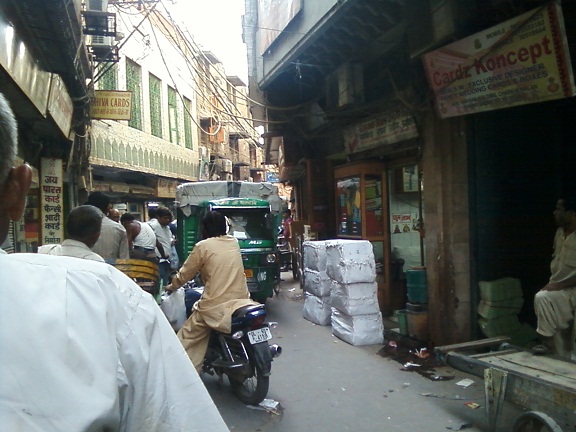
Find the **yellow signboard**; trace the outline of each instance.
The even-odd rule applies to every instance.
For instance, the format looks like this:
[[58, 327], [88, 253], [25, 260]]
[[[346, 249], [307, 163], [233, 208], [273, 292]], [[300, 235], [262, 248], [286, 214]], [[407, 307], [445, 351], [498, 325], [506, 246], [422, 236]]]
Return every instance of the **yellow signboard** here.
[[95, 95], [91, 102], [91, 118], [96, 119], [121, 120], [131, 120], [131, 104], [132, 92], [128, 91], [95, 90]]
[[573, 96], [576, 92], [564, 27], [564, 22], [559, 2], [550, 2], [545, 5], [503, 23], [424, 55], [423, 59], [428, 79], [435, 96], [436, 107], [440, 117], [444, 118]]

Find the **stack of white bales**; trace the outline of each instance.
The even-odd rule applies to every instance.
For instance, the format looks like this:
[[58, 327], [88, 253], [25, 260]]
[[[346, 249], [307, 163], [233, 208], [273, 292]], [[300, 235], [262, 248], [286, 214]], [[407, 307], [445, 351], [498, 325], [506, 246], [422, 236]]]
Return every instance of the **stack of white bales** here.
[[326, 244], [326, 273], [331, 280], [330, 301], [332, 308], [332, 334], [353, 345], [383, 344], [384, 334], [384, 328], [377, 297], [377, 287], [374, 256], [372, 245], [368, 240], [328, 240]]
[[303, 277], [305, 296], [303, 312], [303, 317], [308, 320], [316, 324], [323, 325], [329, 325], [331, 321], [330, 297], [331, 281], [326, 272], [326, 241], [307, 241], [303, 243], [303, 262], [304, 268]]

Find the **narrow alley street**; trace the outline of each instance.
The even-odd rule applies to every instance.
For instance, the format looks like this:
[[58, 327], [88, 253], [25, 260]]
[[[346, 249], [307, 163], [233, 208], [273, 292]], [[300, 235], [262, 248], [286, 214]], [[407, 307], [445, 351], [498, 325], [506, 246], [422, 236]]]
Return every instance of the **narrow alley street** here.
[[[217, 378], [203, 375], [203, 380], [231, 431], [285, 432], [396, 431], [439, 431], [454, 430], [487, 431], [483, 382], [475, 377], [449, 367], [438, 367], [430, 370], [429, 379], [415, 372], [403, 370], [402, 364], [379, 354], [383, 345], [355, 347], [332, 336], [330, 328], [313, 324], [302, 317], [303, 296], [298, 283], [293, 281], [289, 273], [283, 273], [281, 292], [267, 303], [269, 321], [277, 321], [279, 325], [273, 332], [273, 342], [283, 346], [283, 354], [273, 362], [268, 398], [279, 403], [280, 409], [275, 412], [258, 407], [248, 407], [237, 400], [232, 394], [227, 379], [221, 387]], [[511, 430], [513, 407], [507, 407], [497, 430], [502, 431]], [[456, 384], [467, 377], [474, 383], [466, 388]], [[467, 403], [479, 404], [479, 408], [468, 407]]]

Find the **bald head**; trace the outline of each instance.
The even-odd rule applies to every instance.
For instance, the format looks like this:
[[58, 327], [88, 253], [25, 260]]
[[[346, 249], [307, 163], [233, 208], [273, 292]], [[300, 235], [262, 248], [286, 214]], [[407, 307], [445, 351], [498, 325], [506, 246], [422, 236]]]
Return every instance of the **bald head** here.
[[111, 208], [108, 212], [108, 218], [118, 223], [120, 222], [121, 215], [120, 214], [119, 210], [114, 208]]

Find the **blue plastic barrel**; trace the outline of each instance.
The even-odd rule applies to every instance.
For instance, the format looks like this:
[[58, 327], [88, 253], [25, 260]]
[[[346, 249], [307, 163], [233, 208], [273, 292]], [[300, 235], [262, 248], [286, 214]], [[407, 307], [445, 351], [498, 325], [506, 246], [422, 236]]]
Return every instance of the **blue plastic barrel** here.
[[408, 301], [411, 303], [428, 303], [427, 282], [426, 269], [410, 269], [406, 271], [407, 285], [407, 291]]

